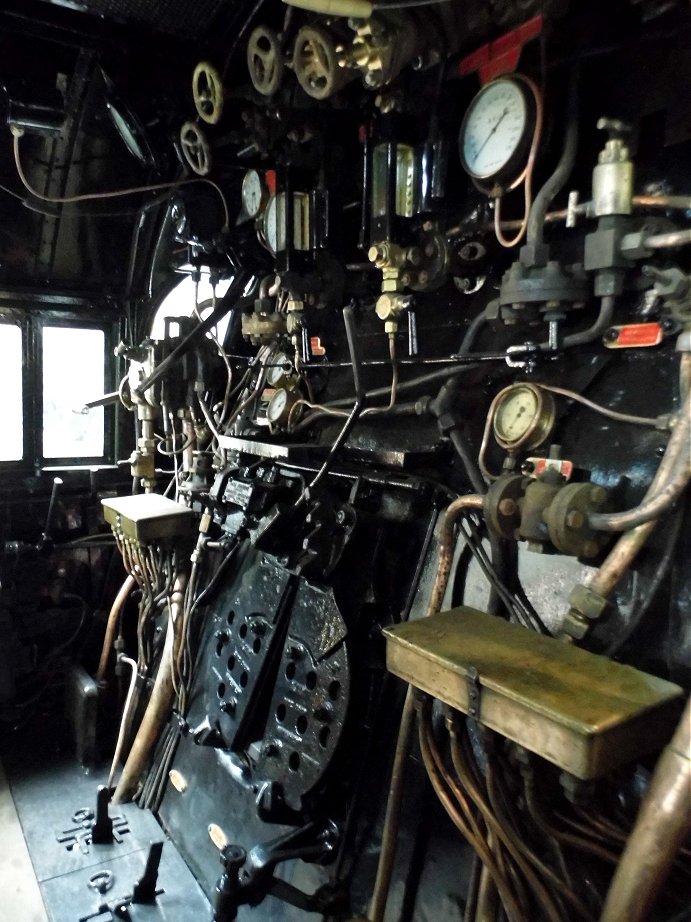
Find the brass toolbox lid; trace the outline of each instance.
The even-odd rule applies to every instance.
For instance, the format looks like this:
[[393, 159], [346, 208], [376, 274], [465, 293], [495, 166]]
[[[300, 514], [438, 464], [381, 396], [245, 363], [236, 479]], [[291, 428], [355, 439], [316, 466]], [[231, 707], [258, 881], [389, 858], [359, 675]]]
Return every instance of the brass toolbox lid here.
[[669, 740], [683, 705], [683, 690], [677, 685], [479, 611], [464, 607], [386, 629], [388, 671], [465, 714], [469, 709], [469, 670], [476, 669], [479, 674], [479, 721], [581, 779], [595, 778], [664, 745]]
[[154, 541], [188, 536], [197, 529], [198, 516], [192, 509], [159, 494], [149, 493], [102, 499], [105, 521], [115, 529], [119, 529], [124, 536], [141, 544], [146, 544]]

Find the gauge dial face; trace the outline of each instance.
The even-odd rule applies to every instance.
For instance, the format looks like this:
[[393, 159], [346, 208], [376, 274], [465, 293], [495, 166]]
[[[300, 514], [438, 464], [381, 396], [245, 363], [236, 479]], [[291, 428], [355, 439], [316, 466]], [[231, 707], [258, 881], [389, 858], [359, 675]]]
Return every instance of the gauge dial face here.
[[244, 177], [242, 185], [242, 204], [247, 216], [253, 219], [259, 216], [265, 203], [267, 196], [267, 191], [262, 178], [259, 172], [255, 170], [249, 170]]
[[532, 126], [526, 95], [521, 84], [511, 78], [500, 78], [486, 85], [473, 100], [465, 116], [460, 135], [459, 144], [462, 163], [466, 171], [474, 178], [480, 180], [490, 180], [514, 168], [517, 159], [523, 150]]
[[495, 436], [499, 444], [506, 449], [515, 449], [520, 447], [533, 448], [544, 442], [551, 432], [554, 422], [554, 404], [550, 394], [528, 384], [519, 384], [509, 389], [501, 398], [496, 408], [493, 423]]
[[284, 389], [279, 389], [274, 393], [269, 402], [266, 413], [268, 421], [271, 425], [275, 425], [279, 423], [288, 406], [288, 392]]

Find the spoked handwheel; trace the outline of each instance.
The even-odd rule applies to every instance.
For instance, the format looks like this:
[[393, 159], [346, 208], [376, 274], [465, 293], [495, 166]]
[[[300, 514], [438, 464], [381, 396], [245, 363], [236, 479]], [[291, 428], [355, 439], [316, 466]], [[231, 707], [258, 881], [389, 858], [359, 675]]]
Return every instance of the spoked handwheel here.
[[214, 66], [207, 62], [200, 62], [195, 68], [193, 75], [193, 95], [195, 107], [200, 118], [205, 122], [212, 125], [218, 123], [222, 115], [224, 95], [221, 78]]
[[279, 88], [283, 75], [284, 63], [279, 41], [277, 34], [268, 27], [261, 25], [255, 28], [250, 35], [247, 48], [247, 59], [249, 74], [253, 85], [260, 94], [267, 96], [273, 95]]
[[206, 176], [211, 170], [211, 152], [208, 140], [200, 127], [195, 122], [187, 121], [182, 126], [180, 133], [180, 143], [183, 156], [190, 167], [198, 176]]

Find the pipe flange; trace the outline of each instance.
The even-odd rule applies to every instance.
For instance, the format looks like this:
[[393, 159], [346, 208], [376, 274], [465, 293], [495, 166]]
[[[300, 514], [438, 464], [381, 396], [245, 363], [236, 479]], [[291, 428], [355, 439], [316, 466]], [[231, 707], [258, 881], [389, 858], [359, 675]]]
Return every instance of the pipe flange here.
[[519, 502], [523, 497], [528, 486], [531, 482], [530, 478], [517, 474], [507, 474], [499, 477], [489, 488], [485, 496], [483, 504], [485, 519], [489, 528], [501, 537], [510, 540], [516, 539], [521, 522], [521, 513]]
[[562, 267], [558, 261], [550, 261], [544, 266], [527, 266], [516, 260], [505, 274], [502, 281], [499, 298], [500, 305], [511, 310], [514, 315], [520, 315], [521, 309], [528, 306], [536, 307], [540, 310], [557, 305], [567, 309], [584, 306], [591, 294], [591, 283], [582, 266]]
[[543, 517], [548, 529], [551, 542], [561, 553], [582, 558], [589, 559], [597, 556], [609, 540], [609, 534], [592, 529], [588, 523], [589, 513], [605, 511], [609, 505], [609, 493], [604, 487], [590, 483], [572, 483], [561, 488], [545, 511]]

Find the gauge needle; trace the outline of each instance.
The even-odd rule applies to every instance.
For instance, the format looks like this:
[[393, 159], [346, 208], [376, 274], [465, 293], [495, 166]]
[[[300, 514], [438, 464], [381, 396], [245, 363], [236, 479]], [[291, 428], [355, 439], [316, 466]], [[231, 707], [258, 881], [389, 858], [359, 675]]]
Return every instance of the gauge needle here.
[[477, 161], [482, 151], [494, 134], [505, 116], [509, 113], [509, 109], [505, 108], [488, 135], [485, 140], [477, 151], [473, 163], [477, 163]]

